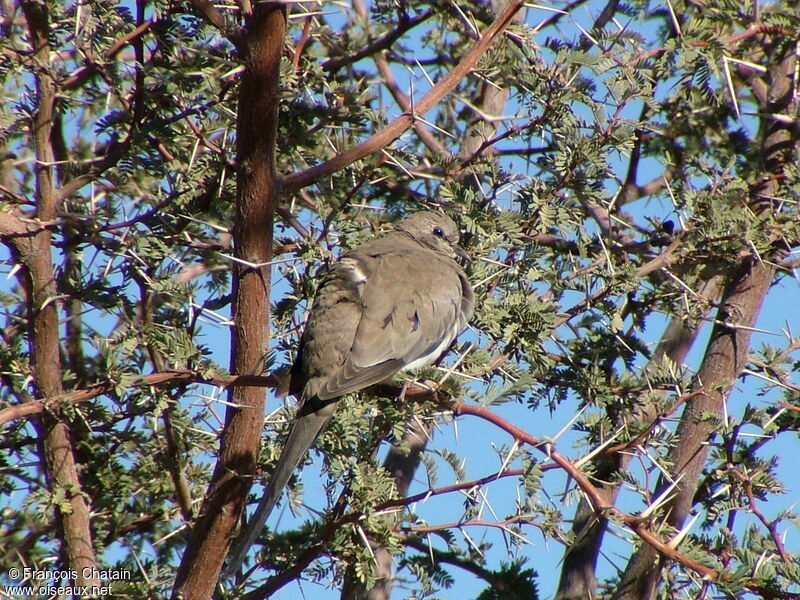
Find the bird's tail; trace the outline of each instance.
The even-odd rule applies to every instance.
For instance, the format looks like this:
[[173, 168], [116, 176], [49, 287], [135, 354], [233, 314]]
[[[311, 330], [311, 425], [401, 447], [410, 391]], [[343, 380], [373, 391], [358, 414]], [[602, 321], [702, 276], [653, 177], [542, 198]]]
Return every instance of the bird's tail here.
[[314, 411], [313, 401], [303, 403], [295, 419], [264, 494], [260, 500], [256, 510], [245, 529], [240, 535], [231, 554], [225, 573], [229, 577], [235, 575], [242, 563], [250, 547], [255, 541], [276, 504], [294, 471], [303, 459], [317, 437], [333, 416], [336, 405], [336, 401], [328, 401]]

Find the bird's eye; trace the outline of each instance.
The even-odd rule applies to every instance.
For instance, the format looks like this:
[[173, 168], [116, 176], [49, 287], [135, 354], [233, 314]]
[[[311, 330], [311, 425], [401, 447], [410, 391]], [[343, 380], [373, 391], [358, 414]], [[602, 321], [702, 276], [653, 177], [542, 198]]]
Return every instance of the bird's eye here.
[[433, 230], [433, 234], [438, 237], [443, 238], [444, 238], [445, 235], [443, 229], [440, 227], [435, 227]]

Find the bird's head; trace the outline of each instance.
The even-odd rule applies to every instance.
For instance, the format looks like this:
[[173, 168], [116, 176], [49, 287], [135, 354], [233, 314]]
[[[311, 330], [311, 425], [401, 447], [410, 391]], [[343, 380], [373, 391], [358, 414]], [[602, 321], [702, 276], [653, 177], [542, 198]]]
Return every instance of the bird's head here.
[[419, 243], [439, 253], [454, 259], [457, 257], [469, 261], [469, 257], [458, 244], [460, 233], [457, 225], [452, 219], [441, 213], [430, 211], [412, 213], [397, 224], [396, 229], [408, 235]]

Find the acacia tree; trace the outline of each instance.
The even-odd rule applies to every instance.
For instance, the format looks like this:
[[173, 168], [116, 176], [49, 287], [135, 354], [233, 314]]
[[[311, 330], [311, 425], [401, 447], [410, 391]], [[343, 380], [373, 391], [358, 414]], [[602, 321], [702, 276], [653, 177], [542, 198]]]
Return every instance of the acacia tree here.
[[[780, 470], [781, 443], [799, 424], [797, 340], [789, 327], [756, 350], [752, 343], [762, 305], [796, 294], [798, 91], [799, 9], [793, 4], [568, 2], [549, 9], [520, 2], [407, 4], [183, 3], [138, 1], [131, 3], [4, 2], [2, 22], [3, 134], [0, 233], [4, 249], [2, 384], [3, 573], [22, 566], [76, 570], [78, 585], [105, 583], [92, 567], [130, 573], [131, 580], [113, 582], [113, 596], [267, 597], [292, 583], [333, 585], [349, 598], [426, 597], [532, 598], [542, 592], [559, 598], [800, 597], [798, 553], [795, 515], [774, 505], [791, 483]], [[319, 275], [338, 253], [372, 236], [404, 212], [434, 204], [462, 223], [478, 302], [471, 329], [437, 367], [415, 375], [427, 385], [387, 385], [346, 399], [309, 461], [321, 465], [322, 496], [296, 479], [287, 501], [300, 518], [270, 521], [240, 568], [221, 576], [226, 555], [278, 456], [292, 407], [264, 401], [291, 356]], [[542, 537], [559, 559], [560, 577], [537, 572]], [[458, 427], [469, 432], [469, 444], [446, 439]], [[611, 534], [628, 536], [621, 551]], [[483, 585], [458, 588], [464, 577]]]

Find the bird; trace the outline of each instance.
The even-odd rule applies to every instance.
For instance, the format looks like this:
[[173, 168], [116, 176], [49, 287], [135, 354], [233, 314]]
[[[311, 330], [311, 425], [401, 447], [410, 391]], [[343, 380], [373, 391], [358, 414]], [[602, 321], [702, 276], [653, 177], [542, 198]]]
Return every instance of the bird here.
[[402, 370], [411, 370], [432, 364], [447, 350], [469, 321], [473, 312], [474, 294], [466, 274], [457, 259], [470, 260], [459, 244], [459, 228], [449, 216], [435, 211], [413, 212], [397, 223], [391, 232], [346, 252], [323, 276], [300, 339], [296, 358], [289, 372], [289, 392], [299, 400], [298, 408], [281, 453], [257, 508], [231, 557], [228, 574], [235, 573], [281, 495], [291, 476], [334, 414], [340, 397], [388, 380]]

